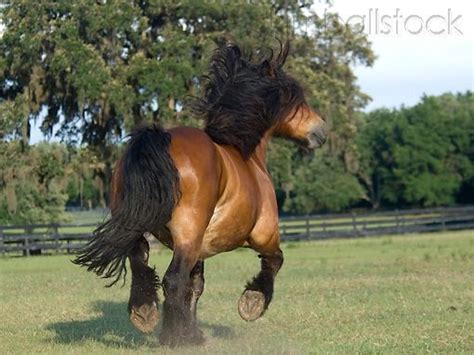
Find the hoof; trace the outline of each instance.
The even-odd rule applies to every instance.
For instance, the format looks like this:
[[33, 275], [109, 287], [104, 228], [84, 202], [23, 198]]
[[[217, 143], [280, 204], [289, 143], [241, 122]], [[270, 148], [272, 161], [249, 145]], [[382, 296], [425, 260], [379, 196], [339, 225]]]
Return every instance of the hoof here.
[[257, 319], [262, 316], [265, 310], [265, 297], [263, 293], [258, 291], [250, 290], [246, 290], [239, 299], [238, 304], [238, 308], [239, 314], [241, 318], [247, 321], [253, 321]]
[[144, 333], [151, 333], [156, 327], [158, 323], [159, 319], [159, 315], [156, 303], [154, 302], [151, 304], [144, 304], [138, 307], [134, 306], [131, 307], [130, 316], [130, 320], [135, 327], [140, 331]]

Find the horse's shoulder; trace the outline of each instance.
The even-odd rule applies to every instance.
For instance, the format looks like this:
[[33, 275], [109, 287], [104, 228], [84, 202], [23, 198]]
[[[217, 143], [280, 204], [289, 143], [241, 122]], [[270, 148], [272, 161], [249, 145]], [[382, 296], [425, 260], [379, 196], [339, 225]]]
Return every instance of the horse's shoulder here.
[[212, 141], [206, 133], [200, 129], [189, 127], [180, 127], [169, 130], [171, 137], [170, 152], [176, 167], [179, 172], [182, 182], [194, 185], [200, 184], [207, 179], [216, 179], [216, 168], [218, 161], [215, 147]]

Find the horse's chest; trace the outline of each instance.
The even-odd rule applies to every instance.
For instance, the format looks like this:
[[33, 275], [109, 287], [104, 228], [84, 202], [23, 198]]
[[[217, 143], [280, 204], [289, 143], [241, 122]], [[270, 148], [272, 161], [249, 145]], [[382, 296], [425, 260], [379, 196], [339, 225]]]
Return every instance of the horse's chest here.
[[256, 184], [249, 188], [242, 188], [224, 196], [219, 201], [215, 208], [214, 212], [204, 235], [201, 254], [202, 257], [208, 257], [224, 251], [229, 251], [248, 244], [250, 238], [254, 238], [255, 233], [260, 238], [266, 238], [274, 233], [275, 226], [278, 226], [278, 220], [276, 202], [274, 191], [270, 181], [268, 183], [262, 184]]
[[221, 252], [232, 250], [244, 244], [255, 221], [255, 207], [253, 206], [252, 199], [250, 195], [245, 194], [238, 197], [223, 201], [217, 204], [203, 238], [202, 253], [206, 256], [211, 256]]

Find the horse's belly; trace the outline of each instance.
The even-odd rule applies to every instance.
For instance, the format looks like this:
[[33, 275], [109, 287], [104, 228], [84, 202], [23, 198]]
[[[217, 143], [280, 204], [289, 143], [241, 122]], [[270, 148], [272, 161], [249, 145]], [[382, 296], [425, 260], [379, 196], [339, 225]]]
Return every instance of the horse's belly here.
[[221, 252], [230, 251], [242, 246], [246, 243], [254, 223], [254, 210], [245, 206], [237, 206], [226, 205], [224, 206], [217, 206], [209, 224], [204, 234], [200, 258], [206, 258], [215, 255]]

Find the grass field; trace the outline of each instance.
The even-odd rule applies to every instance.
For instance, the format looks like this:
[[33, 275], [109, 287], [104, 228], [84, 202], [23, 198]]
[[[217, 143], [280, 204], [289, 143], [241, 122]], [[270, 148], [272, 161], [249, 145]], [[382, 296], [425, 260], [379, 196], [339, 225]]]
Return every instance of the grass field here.
[[[276, 353], [297, 354], [338, 352], [343, 353], [474, 353], [474, 231], [463, 232], [284, 244], [285, 263], [277, 280], [274, 300], [265, 316], [253, 323], [246, 323], [238, 317], [236, 303], [245, 283], [258, 269], [259, 260], [250, 250], [241, 250], [214, 257], [206, 262], [206, 290], [201, 299], [199, 312], [200, 324], [208, 338], [207, 344], [199, 348], [181, 348], [177, 353]], [[176, 353], [158, 345], [155, 336], [143, 336], [133, 329], [127, 318], [128, 286], [105, 289], [103, 281], [70, 263], [70, 256], [56, 256], [21, 258], [0, 258], [0, 353], [115, 353]], [[152, 262], [162, 276], [171, 254], [164, 250], [152, 254]]]

